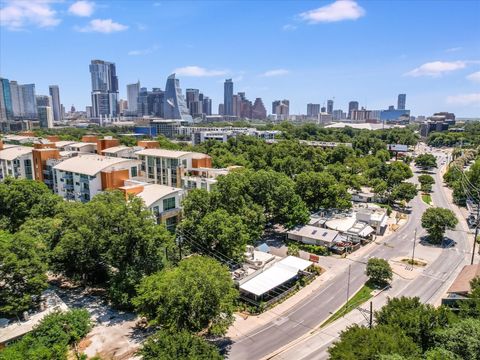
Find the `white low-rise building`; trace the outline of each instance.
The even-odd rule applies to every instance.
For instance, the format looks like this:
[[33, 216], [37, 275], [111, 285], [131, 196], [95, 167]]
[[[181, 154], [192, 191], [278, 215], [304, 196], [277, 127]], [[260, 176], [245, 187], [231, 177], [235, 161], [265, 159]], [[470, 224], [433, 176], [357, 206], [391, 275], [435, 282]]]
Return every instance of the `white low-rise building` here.
[[32, 147], [13, 145], [9, 145], [1, 143], [0, 152], [0, 180], [9, 176], [11, 177], [25, 179], [34, 179], [35, 175], [34, 173]]

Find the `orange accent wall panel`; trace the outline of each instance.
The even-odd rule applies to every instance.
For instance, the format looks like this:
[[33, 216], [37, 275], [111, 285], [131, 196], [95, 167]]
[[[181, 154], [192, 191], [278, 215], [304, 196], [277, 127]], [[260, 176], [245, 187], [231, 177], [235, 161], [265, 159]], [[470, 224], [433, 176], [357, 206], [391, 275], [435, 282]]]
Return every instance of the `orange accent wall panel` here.
[[192, 167], [195, 168], [211, 168], [212, 166], [212, 158], [206, 155], [205, 158], [197, 159], [192, 159]]
[[35, 176], [35, 179], [43, 182], [44, 178], [43, 170], [45, 170], [46, 166], [46, 161], [50, 159], [60, 159], [59, 149], [33, 149], [32, 152], [33, 163]]
[[46, 136], [47, 140], [49, 140], [49, 141], [54, 143], [60, 141], [60, 140], [59, 136], [53, 135], [48, 135], [50, 136]]
[[81, 142], [89, 142], [96, 143], [98, 139], [97, 136], [93, 135], [85, 135], [81, 138]]
[[117, 139], [99, 139], [101, 140], [97, 140], [97, 153], [100, 154], [101, 154], [102, 151], [108, 148], [118, 146], [120, 145], [120, 141]]
[[149, 149], [160, 148], [158, 141], [148, 140], [139, 140], [137, 143], [137, 145], [146, 148], [144, 149]]
[[102, 190], [109, 189], [116, 189], [120, 187], [124, 186], [124, 181], [129, 179], [129, 171], [128, 169], [124, 169], [122, 170], [118, 170], [103, 172], [104, 171], [101, 172]]

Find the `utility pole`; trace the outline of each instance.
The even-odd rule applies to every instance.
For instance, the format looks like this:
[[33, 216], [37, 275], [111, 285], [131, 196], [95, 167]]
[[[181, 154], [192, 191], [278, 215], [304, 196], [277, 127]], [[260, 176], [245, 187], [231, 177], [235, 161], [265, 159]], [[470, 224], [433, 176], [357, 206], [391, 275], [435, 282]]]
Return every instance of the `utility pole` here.
[[412, 270], [413, 270], [415, 262], [414, 259], [415, 252], [415, 248], [417, 233], [417, 229], [415, 229], [413, 244], [412, 257], [412, 261], [411, 266], [412, 264]]
[[369, 322], [369, 326], [370, 330], [372, 328], [373, 320], [373, 303], [374, 302], [370, 301], [370, 313]]
[[480, 198], [477, 204], [477, 209], [476, 224], [476, 228], [474, 237], [472, 254], [471, 261], [471, 265], [473, 265], [474, 261], [476, 246], [477, 239], [480, 225]]
[[347, 311], [348, 307], [349, 296], [350, 280], [351, 265], [349, 265], [348, 272], [347, 289], [347, 295], [345, 308], [344, 313], [344, 316]]

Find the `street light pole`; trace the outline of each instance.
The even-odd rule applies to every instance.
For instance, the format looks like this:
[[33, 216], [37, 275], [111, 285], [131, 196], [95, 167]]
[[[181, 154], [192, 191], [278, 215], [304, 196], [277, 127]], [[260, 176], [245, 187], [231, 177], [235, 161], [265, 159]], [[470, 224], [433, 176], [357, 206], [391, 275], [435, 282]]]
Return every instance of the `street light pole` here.
[[471, 261], [471, 265], [473, 265], [475, 255], [476, 245], [480, 224], [480, 198], [479, 201], [477, 204], [477, 209], [476, 224], [476, 228], [474, 237], [472, 254]]

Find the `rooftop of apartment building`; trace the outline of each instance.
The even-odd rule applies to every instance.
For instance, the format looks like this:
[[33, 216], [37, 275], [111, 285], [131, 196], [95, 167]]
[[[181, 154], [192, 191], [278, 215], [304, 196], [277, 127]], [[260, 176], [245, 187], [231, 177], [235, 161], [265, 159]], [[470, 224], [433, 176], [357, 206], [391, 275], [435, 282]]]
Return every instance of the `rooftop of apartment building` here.
[[133, 181], [125, 181], [125, 186], [119, 188], [128, 192], [128, 190], [137, 188], [141, 186], [143, 187], [142, 191], [135, 195], [140, 198], [144, 201], [146, 207], [149, 207], [157, 201], [162, 198], [166, 196], [175, 194], [183, 191], [182, 189], [163, 185], [155, 184], [150, 184], [141, 182]]
[[136, 160], [122, 158], [112, 157], [108, 157], [100, 155], [92, 154], [79, 154], [78, 156], [72, 157], [65, 160], [61, 162], [54, 166], [54, 169], [69, 172], [77, 173], [86, 175], [93, 176], [106, 169], [112, 166], [129, 163]]
[[[116, 146], [112, 147], [102, 150], [102, 153], [116, 153], [120, 152], [124, 150], [135, 150], [135, 148], [122, 145], [118, 145], [120, 146]], [[144, 149], [139, 147], [138, 150], [142, 149]]]
[[193, 152], [181, 151], [161, 149], [146, 149], [138, 152], [137, 153], [138, 155], [158, 157], [169, 158], [181, 158], [185, 157], [196, 158], [202, 158], [209, 157], [208, 155], [200, 153]]
[[12, 147], [5, 148], [2, 150], [0, 150], [0, 160], [4, 160], [11, 161], [17, 158], [17, 157], [25, 155], [31, 153], [33, 149], [32, 147], [22, 146], [10, 146]]

